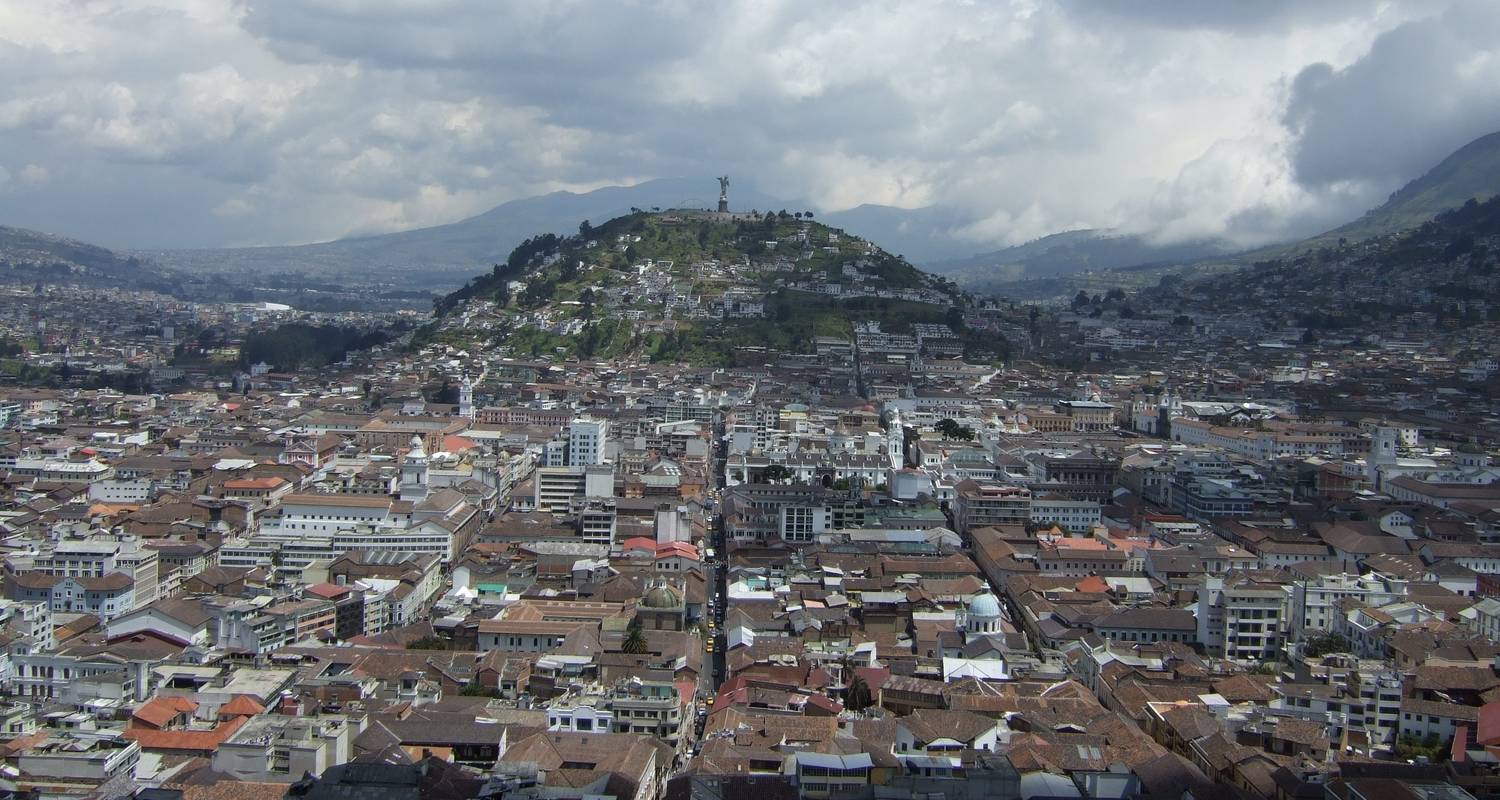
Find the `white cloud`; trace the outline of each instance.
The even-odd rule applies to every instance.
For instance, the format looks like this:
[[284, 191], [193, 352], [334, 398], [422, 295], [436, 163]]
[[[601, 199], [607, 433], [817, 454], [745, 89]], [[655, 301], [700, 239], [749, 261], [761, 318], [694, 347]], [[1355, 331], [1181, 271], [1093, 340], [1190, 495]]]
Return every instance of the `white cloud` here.
[[21, 170], [19, 176], [22, 182], [27, 184], [34, 185], [44, 184], [50, 180], [50, 172], [47, 168], [37, 164], [27, 164]]
[[[1495, 27], [1480, 5], [1408, 5], [1358, 1], [1259, 4], [1180, 2], [1157, 4], [1034, 3], [746, 2], [611, 5], [478, 0], [142, 0], [12, 0], [0, 6], [0, 120], [11, 164], [37, 166], [49, 179], [13, 181], [0, 204], [0, 220], [87, 235], [105, 243], [142, 246], [306, 241], [448, 221], [518, 196], [661, 176], [729, 173], [754, 182], [763, 192], [828, 210], [865, 203], [949, 206], [968, 215], [952, 234], [980, 249], [1078, 227], [1120, 227], [1167, 239], [1221, 236], [1251, 244], [1351, 213], [1393, 177], [1373, 174], [1372, 163], [1418, 171], [1471, 129], [1500, 122], [1474, 109], [1497, 109]], [[1438, 120], [1429, 136], [1414, 121], [1361, 132], [1360, 116], [1384, 104]], [[140, 197], [159, 203], [176, 224], [141, 225]], [[1329, 143], [1346, 134], [1367, 137], [1366, 152], [1340, 154]], [[1444, 106], [1442, 87], [1459, 89]]]

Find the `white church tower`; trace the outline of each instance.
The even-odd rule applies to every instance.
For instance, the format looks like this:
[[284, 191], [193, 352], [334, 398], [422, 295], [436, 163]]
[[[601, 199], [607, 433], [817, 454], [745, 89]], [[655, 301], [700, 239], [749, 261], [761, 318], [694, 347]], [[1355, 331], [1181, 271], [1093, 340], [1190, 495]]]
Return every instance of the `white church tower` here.
[[475, 411], [473, 403], [473, 384], [466, 373], [463, 378], [459, 391], [458, 415], [471, 420], [475, 418]]
[[890, 469], [899, 470], [905, 467], [904, 450], [904, 426], [899, 408], [891, 408], [886, 435], [886, 447]]
[[413, 436], [409, 450], [405, 456], [401, 468], [400, 499], [418, 502], [425, 499], [428, 494], [428, 459], [419, 436]]

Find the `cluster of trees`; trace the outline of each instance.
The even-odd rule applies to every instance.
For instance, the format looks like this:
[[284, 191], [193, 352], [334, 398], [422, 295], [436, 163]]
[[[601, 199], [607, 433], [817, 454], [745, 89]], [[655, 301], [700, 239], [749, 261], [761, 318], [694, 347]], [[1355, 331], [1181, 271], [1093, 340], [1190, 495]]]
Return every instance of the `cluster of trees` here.
[[952, 419], [943, 419], [936, 426], [937, 431], [947, 439], [957, 441], [971, 441], [975, 439], [976, 433], [973, 428], [963, 425]]
[[1123, 318], [1133, 318], [1137, 315], [1135, 311], [1126, 301], [1127, 297], [1124, 290], [1117, 287], [1109, 290], [1103, 295], [1096, 294], [1091, 297], [1085, 290], [1081, 290], [1075, 295], [1070, 304], [1071, 309], [1076, 312], [1080, 312], [1091, 306], [1090, 317], [1096, 318], [1102, 315], [1105, 308], [1112, 306], [1117, 307], [1119, 316]]
[[364, 331], [356, 328], [328, 325], [316, 326], [300, 322], [280, 325], [268, 331], [251, 332], [241, 346], [239, 361], [242, 368], [264, 361], [283, 371], [307, 367], [316, 368], [342, 360], [351, 351], [363, 350], [386, 343], [390, 338], [388, 332], [381, 330]]
[[1352, 651], [1352, 644], [1344, 637], [1330, 632], [1308, 638], [1304, 645], [1304, 653], [1309, 658], [1318, 658], [1335, 653], [1347, 653]]
[[[537, 261], [557, 250], [564, 239], [553, 233], [545, 233], [527, 239], [513, 249], [503, 264], [494, 264], [490, 273], [474, 277], [464, 287], [434, 300], [434, 312], [439, 315], [447, 314], [465, 300], [476, 298], [490, 298], [503, 305], [510, 301], [506, 284], [525, 277]], [[580, 227], [580, 235], [584, 232], [585, 221]]]

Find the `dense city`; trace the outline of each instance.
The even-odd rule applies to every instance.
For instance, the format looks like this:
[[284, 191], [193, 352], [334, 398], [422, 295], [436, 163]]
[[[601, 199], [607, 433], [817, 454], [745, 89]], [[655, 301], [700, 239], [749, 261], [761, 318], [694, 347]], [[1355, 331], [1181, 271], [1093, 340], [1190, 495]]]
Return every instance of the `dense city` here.
[[[434, 321], [419, 311], [315, 313], [269, 303], [200, 303], [139, 291], [41, 285], [11, 289], [2, 320], [12, 386], [0, 389], [4, 581], [0, 785], [34, 797], [807, 798], [1321, 798], [1334, 789], [1453, 800], [1500, 791], [1500, 481], [1496, 342], [1490, 327], [1411, 323], [1323, 338], [1264, 309], [1194, 314], [1189, 291], [1153, 310], [1151, 294], [1117, 291], [1044, 307], [968, 297], [940, 283], [894, 296], [931, 309], [882, 327], [878, 317], [788, 344], [743, 342], [713, 366], [670, 360], [636, 341], [607, 361], [581, 355], [580, 341], [616, 316], [638, 331], [746, 317], [767, 324], [788, 297], [892, 293], [861, 270], [885, 257], [858, 238], [821, 284], [796, 276], [841, 234], [783, 215], [798, 242], [788, 257], [637, 262], [622, 281], [581, 261], [592, 309], [563, 292], [518, 305], [543, 273], [446, 298]], [[610, 265], [641, 237], [603, 249], [588, 229], [567, 239]], [[745, 238], [742, 214], [704, 220]], [[331, 335], [338, 351], [305, 361]], [[755, 284], [768, 259], [777, 284]]]
[[1040, 2], [1034, 0], [634, 1], [485, 0], [0, 0], [0, 565], [0, 800], [1500, 800], [1500, 17], [1495, 0]]

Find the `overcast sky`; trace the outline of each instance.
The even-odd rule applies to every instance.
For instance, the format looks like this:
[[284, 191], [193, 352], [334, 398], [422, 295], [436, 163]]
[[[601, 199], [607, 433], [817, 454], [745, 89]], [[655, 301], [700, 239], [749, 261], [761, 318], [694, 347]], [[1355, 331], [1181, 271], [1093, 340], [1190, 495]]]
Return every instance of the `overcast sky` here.
[[828, 211], [864, 203], [962, 206], [974, 220], [952, 231], [982, 250], [1077, 227], [1117, 227], [1169, 239], [1220, 236], [1248, 244], [1313, 232], [1354, 217], [1461, 144], [1500, 127], [1500, 18], [1491, 2], [1199, 2], [732, 2], [611, 3], [478, 0], [0, 0], [0, 223], [66, 233], [115, 247], [299, 243], [452, 221], [516, 197], [664, 177], [728, 173], [769, 193]]

